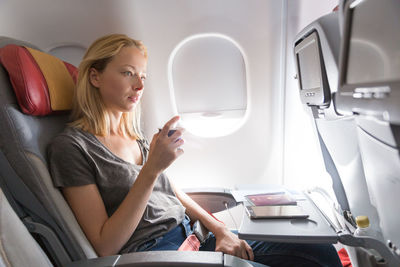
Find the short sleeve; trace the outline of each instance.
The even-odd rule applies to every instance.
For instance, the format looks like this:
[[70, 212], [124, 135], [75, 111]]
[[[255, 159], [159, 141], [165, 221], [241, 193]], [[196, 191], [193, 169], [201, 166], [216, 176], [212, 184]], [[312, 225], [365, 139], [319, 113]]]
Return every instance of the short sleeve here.
[[48, 155], [49, 167], [54, 186], [58, 187], [79, 186], [91, 184], [95, 184], [94, 171], [88, 159], [87, 153], [84, 150], [78, 143], [70, 137], [62, 135], [58, 135], [51, 143], [48, 148]]

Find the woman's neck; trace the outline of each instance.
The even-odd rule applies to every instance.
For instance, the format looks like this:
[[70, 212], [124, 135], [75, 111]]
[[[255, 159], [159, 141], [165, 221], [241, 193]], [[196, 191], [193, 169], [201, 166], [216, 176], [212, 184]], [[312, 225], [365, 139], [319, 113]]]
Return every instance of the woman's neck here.
[[118, 111], [114, 112], [110, 111], [107, 113], [109, 114], [110, 130], [110, 135], [119, 135], [120, 133], [119, 128], [122, 116], [122, 112]]

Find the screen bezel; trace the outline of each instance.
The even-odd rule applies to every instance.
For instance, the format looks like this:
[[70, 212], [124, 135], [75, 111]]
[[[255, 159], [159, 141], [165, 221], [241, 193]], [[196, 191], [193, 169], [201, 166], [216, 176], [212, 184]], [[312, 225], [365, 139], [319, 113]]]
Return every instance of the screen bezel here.
[[[399, 102], [395, 100], [400, 98], [400, 90], [392, 90], [392, 88], [400, 88], [400, 81], [386, 81], [362, 83], [347, 83], [347, 73], [349, 60], [350, 38], [352, 27], [354, 9], [358, 7], [351, 4], [357, 0], [346, 1], [344, 9], [343, 37], [341, 43], [339, 62], [339, 78], [338, 91], [335, 97], [335, 106], [337, 113], [345, 115], [364, 115], [371, 116], [378, 119], [391, 122], [400, 123], [400, 111], [397, 107]], [[374, 97], [379, 94], [380, 97]]]
[[[295, 63], [297, 74], [298, 79], [300, 96], [302, 103], [311, 106], [329, 106], [331, 98], [330, 90], [325, 69], [318, 32], [315, 30], [309, 32], [305, 37], [295, 44], [294, 52], [295, 56]], [[311, 43], [311, 41], [315, 43], [317, 51], [317, 57], [320, 68], [318, 68], [319, 72], [318, 74], [319, 76], [320, 84], [319, 88], [315, 88], [311, 89], [307, 88], [303, 88], [301, 76], [301, 71], [299, 59], [299, 53]]]

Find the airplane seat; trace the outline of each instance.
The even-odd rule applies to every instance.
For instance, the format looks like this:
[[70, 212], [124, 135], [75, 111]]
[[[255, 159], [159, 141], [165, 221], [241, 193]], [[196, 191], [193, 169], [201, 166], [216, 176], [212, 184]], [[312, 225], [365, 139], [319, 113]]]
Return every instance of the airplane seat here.
[[325, 166], [333, 181], [334, 192], [343, 212], [347, 212], [349, 223], [353, 223], [351, 217], [361, 215], [368, 215], [372, 222], [378, 220], [376, 211], [370, 202], [357, 140], [357, 134], [354, 116], [338, 114], [335, 110], [334, 97], [337, 91], [338, 69], [340, 38], [338, 23], [338, 14], [335, 12], [322, 17], [309, 25], [298, 34], [295, 40], [294, 49], [301, 100], [313, 119], [323, 154]]
[[[0, 37], [0, 184], [14, 210], [30, 232], [34, 234], [40, 244], [54, 265], [61, 266], [88, 266], [93, 265], [124, 266], [234, 266], [238, 264], [244, 266], [252, 266], [240, 258], [217, 252], [170, 251], [150, 252], [141, 252], [98, 258], [93, 248], [85, 236], [67, 203], [58, 189], [54, 187], [48, 170], [46, 148], [51, 139], [64, 129], [68, 120], [68, 110], [70, 109], [77, 72], [75, 67], [43, 52], [29, 43], [6, 37]], [[226, 194], [219, 192], [222, 199], [226, 199]]]
[[[71, 210], [58, 189], [54, 188], [47, 166], [46, 157], [46, 147], [50, 140], [65, 127], [68, 117], [68, 113], [44, 116], [51, 108], [49, 101], [51, 96], [39, 92], [38, 87], [46, 82], [28, 49], [34, 48], [39, 51], [36, 47], [28, 43], [5, 37], [0, 37], [0, 60], [1, 64], [0, 71], [0, 144], [3, 164], [9, 164], [16, 175], [28, 189], [27, 190], [33, 192], [35, 198], [39, 201], [38, 205], [42, 205], [48, 219], [52, 220], [51, 226], [47, 220], [46, 226], [52, 228], [66, 245], [69, 256], [74, 260], [85, 258], [92, 258], [97, 256], [93, 249], [80, 228]], [[13, 85], [19, 86], [18, 94], [14, 94]], [[39, 104], [42, 99], [48, 105], [43, 107]], [[23, 93], [27, 93], [26, 101], [23, 98]], [[5, 179], [14, 179], [14, 177], [1, 177]], [[30, 200], [26, 199], [27, 204], [32, 204]], [[47, 219], [37, 218], [39, 222]], [[28, 208], [35, 210], [36, 206]], [[50, 245], [54, 250], [56, 245]], [[22, 197], [27, 193], [21, 192]], [[70, 84], [74, 80], [70, 77]], [[29, 92], [28, 88], [34, 88]], [[71, 70], [73, 67], [68, 66]]]
[[[374, 230], [382, 241], [381, 232], [379, 226], [379, 217], [375, 206], [371, 203], [358, 142], [357, 129], [354, 115], [337, 114], [335, 107], [335, 96], [337, 92], [339, 69], [339, 59], [341, 35], [339, 28], [339, 12], [333, 12], [318, 19], [307, 26], [296, 36], [294, 43], [294, 54], [299, 86], [300, 98], [305, 108], [312, 118], [314, 123], [326, 170], [332, 179], [332, 184], [338, 207], [336, 211], [339, 226], [353, 232], [356, 226], [354, 218], [360, 215], [367, 215]], [[356, 256], [362, 253], [356, 249], [345, 247], [354, 266], [367, 266], [356, 262], [362, 258]]]
[[[53, 264], [36, 241], [30, 234], [25, 226], [22, 222], [9, 202], [2, 189], [0, 189], [0, 266], [35, 266], [50, 267], [54, 266]], [[195, 255], [190, 251], [180, 252], [179, 254], [172, 251], [161, 252], [143, 252], [128, 254], [124, 257], [118, 255], [92, 259], [85, 261], [80, 261], [58, 264], [54, 265], [56, 266], [84, 267], [95, 266], [154, 266], [205, 266], [214, 267], [221, 266], [221, 259], [223, 256], [224, 266], [234, 267], [238, 266], [251, 267], [252, 265], [238, 258], [227, 255], [222, 256], [222, 253], [204, 252], [195, 252]], [[12, 202], [15, 200], [10, 195]], [[260, 264], [259, 266], [265, 266]]]
[[12, 208], [6, 198], [2, 190], [0, 188], [0, 246], [1, 250], [0, 255], [0, 265], [3, 266], [53, 266], [46, 255], [41, 248], [29, 233]]
[[395, 258], [400, 259], [400, 233], [399, 229], [400, 221], [400, 161], [399, 157], [400, 147], [399, 139], [400, 133], [400, 51], [399, 47], [400, 39], [400, 6], [398, 1], [393, 0], [381, 1], [366, 0], [362, 1], [344, 1], [343, 6], [343, 40], [341, 46], [339, 84], [336, 99], [338, 113], [356, 116], [357, 130], [361, 155], [364, 165], [366, 181], [373, 205], [377, 207], [384, 242]]

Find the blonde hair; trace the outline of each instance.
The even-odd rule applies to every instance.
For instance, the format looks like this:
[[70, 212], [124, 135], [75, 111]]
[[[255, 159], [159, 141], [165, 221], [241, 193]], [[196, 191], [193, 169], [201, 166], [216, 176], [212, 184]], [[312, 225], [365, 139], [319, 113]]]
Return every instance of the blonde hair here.
[[[91, 84], [89, 75], [91, 67], [102, 73], [107, 65], [120, 50], [124, 47], [135, 46], [140, 50], [147, 60], [147, 50], [141, 41], [135, 40], [123, 34], [110, 34], [102, 37], [98, 39], [89, 47], [84, 56], [82, 61], [79, 66], [79, 71], [72, 109], [70, 126], [87, 131], [95, 135], [104, 136], [110, 134], [110, 119], [98, 89]], [[143, 139], [140, 127], [140, 104], [138, 103], [134, 111], [123, 113], [119, 127], [119, 132], [124, 135], [136, 139]]]

